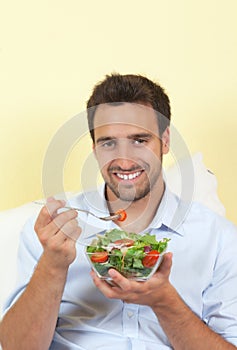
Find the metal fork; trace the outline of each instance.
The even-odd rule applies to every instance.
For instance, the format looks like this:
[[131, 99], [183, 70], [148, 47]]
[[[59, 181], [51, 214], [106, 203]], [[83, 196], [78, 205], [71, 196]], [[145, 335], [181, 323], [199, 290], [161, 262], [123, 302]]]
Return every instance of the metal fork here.
[[[120, 213], [114, 214], [109, 216], [101, 217], [93, 213], [88, 210], [81, 209], [73, 207], [65, 206], [64, 208], [68, 209], [72, 209], [77, 211], [86, 213], [91, 215], [101, 220], [108, 221], [112, 220], [113, 221], [118, 219], [122, 216], [121, 215]], [[46, 205], [46, 203], [40, 202], [38, 201], [34, 201], [35, 204], [42, 205]]]

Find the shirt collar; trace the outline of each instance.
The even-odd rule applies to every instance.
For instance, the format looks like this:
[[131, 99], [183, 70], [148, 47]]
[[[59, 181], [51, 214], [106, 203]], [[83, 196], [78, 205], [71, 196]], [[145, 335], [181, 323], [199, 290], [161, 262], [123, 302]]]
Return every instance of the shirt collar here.
[[[180, 235], [183, 236], [184, 234], [182, 223], [189, 209], [189, 205], [184, 202], [177, 196], [169, 190], [167, 186], [165, 186], [165, 190], [161, 201], [158, 209], [155, 216], [149, 226], [146, 230], [157, 229], [162, 227], [167, 230]], [[105, 197], [105, 185], [104, 183], [94, 192], [90, 192], [83, 196], [83, 200], [87, 207], [89, 207], [92, 212], [97, 215], [109, 215], [109, 211], [107, 205]], [[116, 227], [114, 223], [109, 221], [103, 221], [92, 216], [86, 220], [86, 227], [83, 228], [87, 231], [86, 237], [87, 236], [90, 231], [89, 237], [90, 236], [96, 233], [111, 229]]]
[[184, 234], [182, 223], [184, 219], [187, 212], [188, 206], [177, 196], [169, 190], [167, 186], [165, 186], [165, 190], [161, 201], [158, 209], [150, 225], [149, 224], [149, 229], [154, 229], [159, 228], [163, 226], [168, 230], [183, 236]]

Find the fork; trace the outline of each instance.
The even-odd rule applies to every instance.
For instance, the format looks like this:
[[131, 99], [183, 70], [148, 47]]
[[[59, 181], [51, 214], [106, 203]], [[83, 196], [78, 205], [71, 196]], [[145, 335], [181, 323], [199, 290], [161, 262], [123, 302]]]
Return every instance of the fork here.
[[[101, 217], [93, 213], [88, 210], [81, 209], [73, 207], [67, 206], [66, 206], [63, 208], [75, 210], [77, 211], [86, 213], [91, 215], [101, 220], [108, 221], [113, 220], [111, 221], [117, 220], [121, 220], [122, 216], [124, 211], [120, 210], [112, 215], [107, 216], [103, 217]], [[36, 204], [41, 205], [45, 205], [47, 204], [42, 202], [36, 201], [33, 202]]]

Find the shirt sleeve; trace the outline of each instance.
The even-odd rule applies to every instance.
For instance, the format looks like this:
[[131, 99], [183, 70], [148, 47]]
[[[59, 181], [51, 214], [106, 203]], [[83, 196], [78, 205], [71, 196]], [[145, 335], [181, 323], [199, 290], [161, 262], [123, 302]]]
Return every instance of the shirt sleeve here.
[[[237, 345], [237, 288], [236, 290], [237, 282], [237, 228], [230, 223], [225, 229], [225, 232], [221, 232], [219, 242], [218, 253], [215, 262], [212, 281], [203, 294], [203, 320], [210, 328], [232, 344]], [[218, 227], [216, 227], [216, 231], [212, 234], [218, 234]]]
[[5, 314], [8, 310], [15, 302], [23, 292], [29, 282], [40, 257], [42, 253], [42, 247], [40, 243], [34, 230], [35, 217], [32, 217], [27, 221], [22, 230], [20, 234], [18, 250], [17, 257], [17, 274], [15, 286], [9, 296], [6, 300], [3, 306], [3, 314]]

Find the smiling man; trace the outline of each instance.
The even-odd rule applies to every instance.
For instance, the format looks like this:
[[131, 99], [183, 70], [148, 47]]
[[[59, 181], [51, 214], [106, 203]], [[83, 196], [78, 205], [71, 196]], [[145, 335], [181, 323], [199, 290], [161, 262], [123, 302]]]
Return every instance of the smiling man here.
[[[93, 148], [104, 182], [101, 189], [79, 194], [70, 200], [69, 205], [91, 211], [95, 214], [113, 212], [126, 207], [127, 217], [126, 221], [105, 222], [86, 214], [64, 209], [65, 202], [50, 197], [37, 218], [32, 218], [25, 226], [21, 235], [18, 260], [19, 272], [17, 286], [5, 304], [5, 314], [0, 326], [0, 340], [4, 350], [20, 349], [41, 350], [83, 350], [102, 349], [127, 350], [134, 349], [149, 350], [164, 349], [187, 350], [236, 350], [237, 340], [237, 295], [236, 291], [237, 277], [237, 231], [234, 225], [198, 203], [188, 203], [188, 211], [181, 211], [186, 203], [169, 191], [164, 181], [162, 171], [162, 158], [170, 149], [170, 105], [168, 96], [158, 84], [142, 76], [113, 74], [107, 77], [95, 87], [87, 105], [88, 124], [93, 144]], [[169, 249], [171, 253], [166, 253], [158, 270], [149, 280], [142, 282], [127, 279], [114, 269], [108, 270], [113, 283], [109, 283], [101, 279], [92, 271], [85, 256], [84, 247], [76, 244], [77, 239], [82, 235], [91, 239], [97, 234], [113, 228], [117, 228], [143, 235], [147, 231], [159, 239], [165, 237], [170, 239]], [[174, 216], [179, 214], [179, 225], [174, 225]]]
[[162, 173], [162, 155], [168, 152], [169, 146], [169, 127], [164, 131], [161, 139], [159, 135], [159, 131], [156, 112], [150, 107], [134, 103], [124, 103], [120, 105], [108, 104], [100, 105], [96, 111], [94, 121], [94, 151], [103, 177], [106, 184], [106, 197], [110, 207], [110, 212], [115, 212], [120, 208], [126, 208], [128, 216], [127, 220], [123, 224], [124, 229], [135, 232], [140, 232], [147, 227], [158, 207], [159, 203], [164, 191], [164, 183]]

